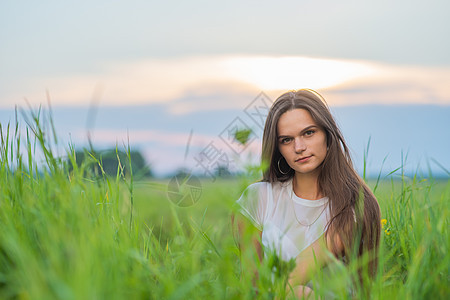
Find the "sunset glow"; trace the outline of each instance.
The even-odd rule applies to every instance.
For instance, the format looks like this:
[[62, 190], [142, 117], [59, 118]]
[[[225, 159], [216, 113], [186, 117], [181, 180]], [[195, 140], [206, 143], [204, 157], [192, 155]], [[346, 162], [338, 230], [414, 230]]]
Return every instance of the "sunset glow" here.
[[[359, 60], [324, 59], [296, 56], [227, 55], [229, 56], [198, 56], [162, 59], [151, 59], [127, 61], [107, 64], [94, 73], [81, 74], [53, 77], [42, 77], [22, 84], [20, 94], [9, 94], [3, 99], [12, 99], [10, 103], [3, 101], [0, 105], [13, 107], [13, 99], [21, 99], [24, 95], [32, 105], [46, 102], [45, 89], [49, 91], [54, 105], [65, 105], [82, 106], [89, 105], [95, 91], [100, 90], [99, 97], [104, 105], [110, 106], [133, 105], [157, 103], [168, 103], [173, 113], [180, 114], [198, 110], [226, 109], [241, 106], [239, 97], [245, 95], [246, 100], [263, 91], [273, 98], [284, 91], [305, 88], [324, 90], [334, 94], [329, 103], [334, 105], [410, 103], [421, 103], [448, 104], [450, 88], [446, 83], [450, 77], [450, 70], [446, 68], [392, 65]], [[226, 101], [215, 101], [218, 94], [225, 95]], [[342, 94], [341, 90], [353, 92]]]
[[306, 87], [314, 89], [328, 88], [348, 81], [354, 79], [376, 74], [377, 68], [369, 63], [338, 60], [310, 58], [306, 57], [233, 57], [224, 60], [225, 74], [231, 77], [254, 85], [263, 90], [288, 90]]

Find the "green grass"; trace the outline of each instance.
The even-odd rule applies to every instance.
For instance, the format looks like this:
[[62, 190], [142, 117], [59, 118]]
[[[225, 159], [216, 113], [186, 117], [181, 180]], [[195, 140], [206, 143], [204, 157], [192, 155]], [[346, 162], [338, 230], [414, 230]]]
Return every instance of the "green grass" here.
[[[254, 286], [246, 275], [249, 271], [245, 264], [246, 258], [252, 261], [252, 252], [242, 253], [243, 266], [232, 233], [230, 218], [234, 202], [243, 190], [255, 177], [214, 181], [203, 180], [202, 196], [195, 205], [184, 207], [175, 206], [167, 197], [167, 181], [144, 181], [132, 182], [132, 177], [124, 177], [119, 166], [117, 177], [112, 178], [99, 174], [88, 174], [82, 166], [69, 171], [68, 163], [54, 154], [57, 141], [51, 129], [44, 131], [39, 113], [31, 114], [28, 129], [20, 133], [18, 125], [2, 128], [0, 155], [0, 299], [252, 299], [256, 297], [269, 300], [280, 291], [286, 274], [274, 278], [271, 271], [274, 267], [287, 267], [270, 259], [258, 267], [261, 276]], [[383, 216], [387, 221], [382, 233], [379, 270], [375, 279], [364, 282], [371, 299], [449, 299], [449, 268], [450, 264], [448, 222], [450, 187], [448, 179], [412, 178], [394, 174], [378, 182], [368, 181], [379, 201]], [[352, 298], [346, 287], [355, 275], [355, 265], [346, 266], [337, 262], [326, 272], [320, 273], [312, 280], [319, 295], [331, 290], [340, 298]], [[69, 145], [66, 157], [75, 160], [73, 147]], [[355, 288], [354, 298], [362, 298], [361, 289]]]

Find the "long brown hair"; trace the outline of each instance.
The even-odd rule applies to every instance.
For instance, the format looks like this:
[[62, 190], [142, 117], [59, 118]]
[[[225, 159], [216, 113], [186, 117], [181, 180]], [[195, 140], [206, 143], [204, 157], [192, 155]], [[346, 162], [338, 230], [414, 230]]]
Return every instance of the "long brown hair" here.
[[[322, 194], [328, 197], [331, 215], [325, 235], [331, 243], [330, 248], [335, 256], [350, 258], [355, 250], [358, 257], [367, 252], [371, 257], [369, 264], [369, 273], [374, 274], [377, 264], [376, 253], [379, 245], [380, 235], [380, 211], [378, 203], [374, 195], [354, 169], [348, 148], [342, 134], [335, 121], [323, 97], [315, 91], [306, 89], [288, 92], [280, 96], [273, 104], [269, 112], [265, 125], [262, 144], [262, 165], [268, 166], [263, 172], [263, 181], [272, 182], [284, 182], [292, 178], [296, 172], [289, 166], [279, 151], [277, 125], [280, 118], [285, 112], [295, 109], [304, 109], [310, 113], [314, 121], [325, 131], [328, 150], [325, 158], [320, 167], [320, 173], [318, 179], [318, 185]], [[344, 245], [344, 253], [339, 253], [336, 243], [336, 234]]]

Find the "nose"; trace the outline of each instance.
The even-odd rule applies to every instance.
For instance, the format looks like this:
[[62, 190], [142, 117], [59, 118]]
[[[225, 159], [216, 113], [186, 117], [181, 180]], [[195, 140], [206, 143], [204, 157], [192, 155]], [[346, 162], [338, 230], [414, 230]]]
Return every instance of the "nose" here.
[[296, 153], [300, 153], [306, 150], [306, 144], [304, 140], [300, 137], [296, 137], [295, 139], [295, 143], [294, 145], [295, 149], [294, 149]]

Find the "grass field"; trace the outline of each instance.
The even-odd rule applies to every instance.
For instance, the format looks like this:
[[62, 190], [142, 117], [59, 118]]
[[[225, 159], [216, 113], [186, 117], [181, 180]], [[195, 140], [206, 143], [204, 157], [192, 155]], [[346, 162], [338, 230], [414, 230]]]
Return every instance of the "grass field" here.
[[[65, 161], [53, 154], [52, 145], [55, 141], [51, 134], [43, 132], [38, 115], [33, 120], [25, 133], [3, 127], [0, 156], [0, 299], [251, 299], [255, 298], [272, 299], [281, 290], [286, 273], [284, 264], [270, 260], [258, 266], [260, 277], [254, 284], [242, 274], [248, 272], [245, 263], [241, 265], [230, 222], [234, 202], [245, 187], [257, 178], [253, 176], [214, 181], [202, 180], [202, 195], [196, 204], [184, 208], [173, 204], [167, 196], [168, 181], [133, 181], [133, 177], [122, 176], [119, 168], [115, 179], [100, 175], [96, 177], [86, 174], [83, 166], [70, 170]], [[375, 279], [365, 281], [366, 297], [376, 299], [449, 299], [449, 269], [450, 263], [448, 226], [450, 187], [448, 178], [438, 179], [429, 178], [421, 179], [402, 176], [400, 171], [380, 181], [368, 181], [379, 201], [385, 221], [383, 227], [379, 269]], [[362, 288], [354, 287], [354, 295], [349, 294], [348, 287], [355, 275], [356, 265], [345, 265], [338, 262], [330, 268], [332, 276], [319, 273], [313, 280], [317, 295], [326, 295], [330, 290], [339, 298], [362, 298]], [[67, 156], [73, 160], [73, 150], [68, 145]], [[243, 258], [252, 253], [244, 253]]]

